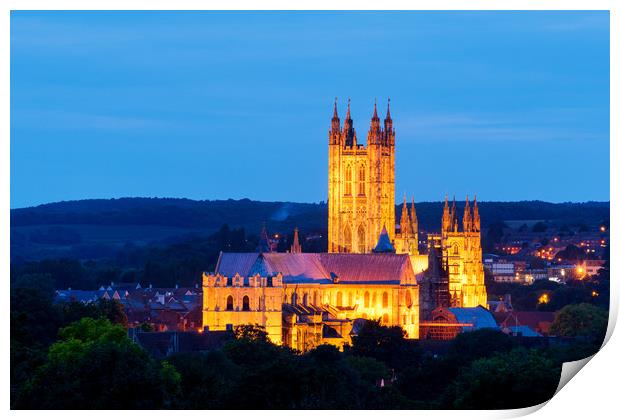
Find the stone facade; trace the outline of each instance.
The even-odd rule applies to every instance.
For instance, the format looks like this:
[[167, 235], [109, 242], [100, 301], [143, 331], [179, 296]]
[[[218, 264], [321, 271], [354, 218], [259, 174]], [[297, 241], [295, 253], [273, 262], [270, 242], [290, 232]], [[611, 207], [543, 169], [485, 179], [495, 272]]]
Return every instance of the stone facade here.
[[303, 351], [324, 343], [334, 344], [340, 347], [350, 343], [350, 332], [355, 319], [380, 319], [383, 325], [398, 325], [412, 338], [417, 338], [419, 333], [419, 291], [414, 271], [407, 255], [386, 254], [270, 253], [221, 253], [215, 272], [203, 274], [203, 327], [209, 330], [225, 330], [241, 324], [255, 324], [265, 327], [272, 341]]
[[[416, 272], [426, 270], [429, 264], [427, 255], [420, 255], [418, 247], [419, 241], [418, 221], [413, 199], [409, 208], [405, 197], [399, 222], [399, 230], [395, 227], [395, 133], [388, 100], [387, 113], [382, 125], [377, 113], [376, 102], [368, 133], [366, 145], [358, 144], [348, 103], [347, 112], [342, 128], [335, 103], [329, 132], [328, 201], [328, 252], [339, 253], [366, 253], [371, 252], [384, 226], [397, 254], [409, 254]], [[442, 261], [442, 269], [447, 273], [451, 306], [466, 307], [486, 306], [486, 290], [484, 284], [480, 230], [480, 220], [477, 203], [474, 199], [473, 213], [467, 200], [460, 231], [455, 205], [450, 209], [446, 200], [440, 234], [429, 234], [429, 242], [434, 241]], [[426, 284], [439, 284], [436, 279]]]
[[378, 240], [381, 231], [384, 225], [390, 238], [395, 238], [394, 189], [394, 171], [395, 163], [394, 154], [395, 136], [390, 115], [389, 104], [383, 127], [377, 114], [376, 103], [367, 137], [367, 145], [358, 144], [356, 132], [353, 126], [349, 102], [347, 112], [342, 128], [335, 103], [329, 136], [329, 146], [328, 169], [329, 173], [328, 192], [328, 252], [343, 252], [366, 253], [371, 252]]

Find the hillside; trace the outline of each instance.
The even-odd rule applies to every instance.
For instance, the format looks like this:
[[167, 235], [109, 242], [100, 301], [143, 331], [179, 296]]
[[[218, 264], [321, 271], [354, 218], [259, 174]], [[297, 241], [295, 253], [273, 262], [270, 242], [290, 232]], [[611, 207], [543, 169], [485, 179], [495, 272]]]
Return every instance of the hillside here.
[[[39, 259], [51, 257], [98, 258], [114, 255], [117, 249], [127, 244], [139, 245], [175, 243], [190, 237], [211, 235], [226, 223], [232, 228], [243, 228], [248, 235], [257, 235], [264, 222], [270, 232], [290, 233], [297, 226], [302, 233], [316, 233], [325, 234], [327, 227], [327, 205], [323, 203], [264, 202], [247, 200], [195, 200], [167, 198], [123, 198], [67, 201], [11, 210], [11, 258]], [[518, 202], [480, 202], [479, 206], [483, 227], [498, 221], [518, 221], [541, 220], [560, 225], [594, 225], [609, 219], [609, 202], [565, 203], [556, 204], [537, 201]], [[443, 202], [419, 202], [416, 206], [421, 231], [433, 231], [439, 228]], [[464, 202], [457, 202], [458, 209], [461, 213]], [[396, 208], [398, 219], [402, 205]]]

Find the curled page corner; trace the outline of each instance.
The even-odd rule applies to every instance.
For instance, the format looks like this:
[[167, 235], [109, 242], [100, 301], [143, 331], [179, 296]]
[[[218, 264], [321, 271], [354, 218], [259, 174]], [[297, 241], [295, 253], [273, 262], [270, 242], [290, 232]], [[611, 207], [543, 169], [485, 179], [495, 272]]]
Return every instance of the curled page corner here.
[[596, 353], [586, 358], [574, 361], [562, 363], [562, 367], [561, 374], [557, 389], [556, 389], [554, 396], [578, 373], [596, 354]]

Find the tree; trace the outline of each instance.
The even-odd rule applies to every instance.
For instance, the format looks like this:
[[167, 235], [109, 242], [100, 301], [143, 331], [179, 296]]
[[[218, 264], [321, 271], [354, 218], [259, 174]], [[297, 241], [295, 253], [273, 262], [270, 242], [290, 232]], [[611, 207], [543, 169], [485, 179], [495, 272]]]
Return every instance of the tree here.
[[366, 320], [363, 325], [358, 334], [352, 337], [352, 348], [349, 350], [351, 355], [360, 356], [371, 357], [386, 364], [388, 367], [393, 368], [399, 371], [403, 369], [407, 366], [418, 362], [421, 356], [421, 352], [416, 342], [405, 339], [405, 333], [400, 326], [382, 326], [379, 321]]
[[463, 366], [477, 359], [490, 356], [496, 353], [505, 353], [511, 350], [515, 347], [515, 342], [511, 337], [499, 331], [487, 328], [459, 334], [450, 344], [445, 358], [454, 360], [458, 366]]
[[550, 334], [568, 337], [588, 337], [595, 343], [601, 346], [606, 333], [608, 320], [608, 312], [593, 305], [584, 303], [566, 306], [558, 312], [550, 328]]
[[236, 339], [245, 339], [253, 341], [270, 341], [267, 333], [264, 326], [261, 326], [257, 324], [252, 325], [248, 324], [246, 325], [238, 325], [234, 327], [234, 335]]
[[128, 339], [124, 328], [105, 319], [84, 318], [58, 331], [61, 339], [50, 347], [46, 363], [39, 367], [32, 378], [24, 386], [16, 400], [15, 408], [46, 409], [114, 409], [165, 408], [173, 405], [178, 393], [180, 378], [172, 366], [155, 362], [139, 347]]
[[507, 353], [496, 353], [493, 357], [479, 359], [471, 363], [469, 367], [464, 368], [446, 392], [443, 398], [443, 403], [457, 409], [511, 409], [528, 407], [542, 403], [550, 399], [553, 395], [559, 382], [561, 367], [550, 359], [545, 357], [538, 350], [527, 350], [521, 347]]

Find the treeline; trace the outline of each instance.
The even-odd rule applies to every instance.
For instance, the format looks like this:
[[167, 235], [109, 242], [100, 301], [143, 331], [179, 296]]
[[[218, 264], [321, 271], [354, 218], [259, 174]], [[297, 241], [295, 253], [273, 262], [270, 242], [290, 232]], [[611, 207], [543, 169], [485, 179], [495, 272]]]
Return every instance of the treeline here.
[[[40, 336], [25, 334], [23, 323], [11, 328], [11, 406], [15, 409], [135, 409], [175, 408], [184, 409], [484, 409], [517, 408], [540, 404], [553, 396], [559, 380], [562, 363], [592, 355], [598, 348], [599, 340], [578, 340], [569, 345], [534, 348], [522, 347], [517, 340], [498, 331], [484, 330], [459, 335], [441, 355], [426, 351], [415, 341], [405, 339], [401, 328], [381, 326], [378, 322], [368, 321], [342, 353], [332, 346], [324, 345], [303, 354], [271, 343], [262, 328], [247, 326], [236, 327], [235, 335], [219, 349], [205, 352], [179, 354], [157, 361], [128, 339], [122, 324], [101, 313], [99, 317], [85, 317], [68, 324], [62, 323], [50, 346], [36, 342]], [[48, 304], [30, 315], [26, 324], [33, 324], [54, 312]], [[568, 317], [564, 323], [574, 325], [580, 320]], [[606, 320], [602, 311], [595, 322]]]
[[[327, 229], [327, 204], [321, 203], [266, 202], [247, 200], [206, 200], [202, 201], [167, 198], [123, 198], [111, 199], [81, 200], [53, 203], [32, 207], [11, 210], [11, 226], [95, 224], [93, 225], [156, 225], [216, 229], [224, 223], [257, 233], [260, 228], [260, 222], [269, 222], [276, 230], [291, 230], [296, 226], [305, 231], [322, 231]], [[483, 201], [478, 204], [483, 225], [504, 220], [549, 220], [562, 221], [567, 224], [596, 223], [609, 220], [609, 202], [563, 203], [549, 203], [540, 201], [498, 202]], [[436, 230], [440, 227], [443, 201], [415, 203], [421, 229]], [[457, 210], [461, 215], [465, 204], [461, 199], [457, 204]], [[397, 206], [396, 211], [399, 216], [402, 204]]]
[[118, 250], [113, 258], [87, 261], [66, 258], [19, 262], [14, 260], [11, 265], [11, 287], [37, 287], [50, 291], [70, 288], [84, 290], [92, 290], [114, 282], [141, 282], [144, 288], [148, 286], [159, 287], [193, 286], [202, 282], [201, 276], [203, 271], [213, 271], [220, 251], [237, 252], [245, 252], [256, 251], [259, 238], [255, 235], [246, 236], [244, 229], [231, 229], [225, 224], [214, 234], [207, 237], [196, 237], [166, 245], [156, 245], [140, 247], [128, 244]]

